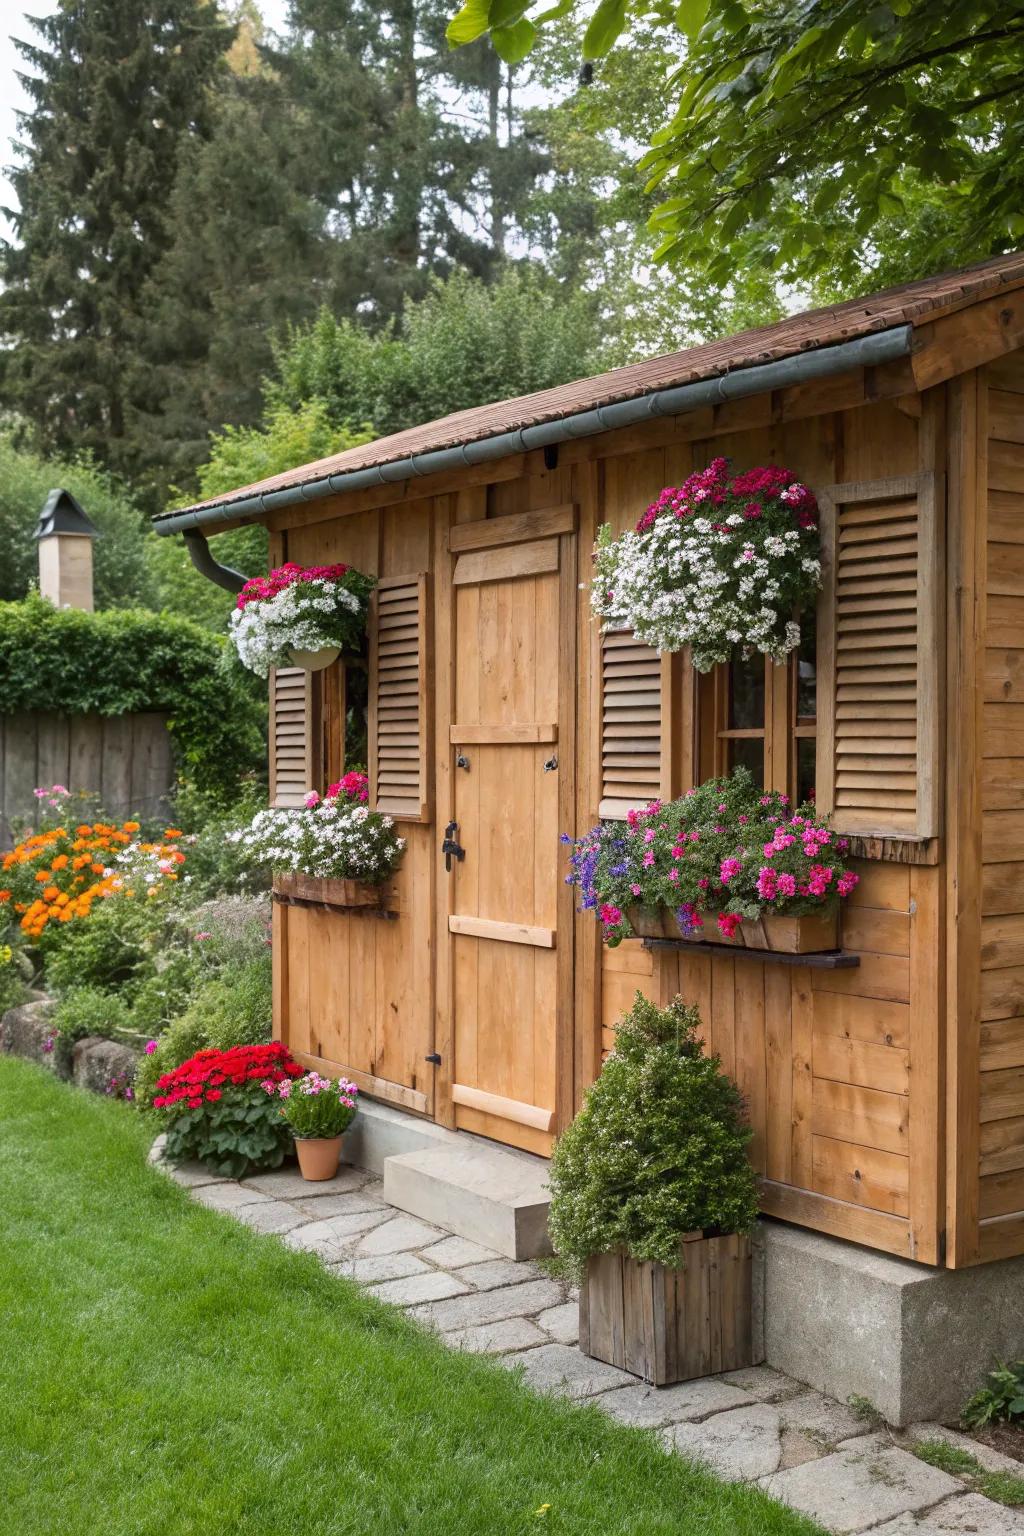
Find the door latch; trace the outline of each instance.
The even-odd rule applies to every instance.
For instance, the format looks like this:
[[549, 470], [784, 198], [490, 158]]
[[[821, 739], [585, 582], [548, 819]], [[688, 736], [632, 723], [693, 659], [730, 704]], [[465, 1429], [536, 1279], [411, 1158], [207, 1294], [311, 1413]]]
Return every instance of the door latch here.
[[424, 1057], [425, 1061], [430, 1064], [437, 1066], [441, 1064], [442, 1060], [441, 1055], [436, 1052], [431, 1052]]
[[444, 838], [441, 846], [441, 850], [445, 857], [445, 866], [447, 871], [452, 871], [452, 857], [460, 861], [465, 858], [465, 851], [459, 844], [455, 835], [458, 831], [458, 823], [452, 819], [447, 825]]
[[470, 762], [464, 753], [460, 751], [456, 758], [456, 767], [468, 771], [470, 768]]
[[543, 767], [543, 772], [549, 772], [558, 768], [558, 760], [556, 755], [553, 755], [544, 762]]

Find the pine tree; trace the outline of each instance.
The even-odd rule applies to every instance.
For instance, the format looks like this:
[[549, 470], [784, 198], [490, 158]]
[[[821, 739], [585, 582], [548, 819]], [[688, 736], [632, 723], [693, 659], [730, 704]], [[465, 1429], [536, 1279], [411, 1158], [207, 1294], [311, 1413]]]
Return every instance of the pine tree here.
[[170, 202], [174, 238], [142, 294], [143, 331], [139, 369], [128, 426], [137, 461], [153, 494], [166, 491], [169, 483], [186, 484], [209, 451], [210, 434], [228, 424], [245, 427], [258, 421], [262, 412], [261, 379], [272, 363], [272, 338], [290, 324], [312, 317], [324, 301], [344, 305], [346, 298], [330, 280], [333, 253], [320, 208], [303, 186], [304, 163], [295, 115], [274, 77], [264, 70], [230, 79], [218, 95], [209, 137], [185, 145]]
[[29, 420], [41, 448], [60, 451], [93, 450], [100, 460], [125, 473], [133, 469], [130, 392], [140, 337], [142, 292], [174, 234], [170, 200], [184, 144], [203, 140], [209, 129], [209, 86], [217, 77], [232, 36], [214, 5], [202, 0], [63, 0], [53, 16], [29, 18], [41, 41], [16, 43], [31, 72], [21, 77], [34, 105], [19, 120], [18, 162], [11, 177], [20, 207], [7, 211], [16, 237], [0, 246], [0, 333], [6, 342], [1, 383], [5, 403]]

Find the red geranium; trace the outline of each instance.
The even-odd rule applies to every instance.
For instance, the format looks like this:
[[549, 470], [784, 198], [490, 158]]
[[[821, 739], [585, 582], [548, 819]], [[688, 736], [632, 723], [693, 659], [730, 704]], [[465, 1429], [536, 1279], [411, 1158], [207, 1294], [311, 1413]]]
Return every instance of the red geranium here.
[[236, 1046], [224, 1051], [209, 1048], [198, 1052], [172, 1071], [163, 1075], [156, 1084], [157, 1093], [153, 1100], [154, 1108], [168, 1108], [183, 1102], [192, 1109], [203, 1102], [217, 1102], [222, 1096], [222, 1085], [244, 1086], [247, 1082], [280, 1081], [301, 1076], [304, 1070], [291, 1056], [286, 1046], [279, 1041], [266, 1045]]
[[338, 581], [348, 572], [349, 566], [342, 563], [325, 566], [302, 567], [295, 563], [290, 562], [271, 571], [268, 576], [253, 578], [246, 582], [239, 594], [236, 606], [243, 610], [249, 603], [270, 600], [286, 588], [299, 581], [329, 580]]

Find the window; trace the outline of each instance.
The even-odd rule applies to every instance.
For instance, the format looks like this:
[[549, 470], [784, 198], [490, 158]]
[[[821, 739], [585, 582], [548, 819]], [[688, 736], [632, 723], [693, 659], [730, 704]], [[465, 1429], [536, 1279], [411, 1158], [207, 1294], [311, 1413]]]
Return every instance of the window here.
[[801, 643], [785, 664], [777, 665], [757, 655], [718, 667], [702, 681], [700, 766], [702, 778], [725, 774], [740, 766], [748, 768], [759, 786], [786, 792], [796, 801], [813, 800], [815, 789], [816, 721], [816, 621], [813, 611], [801, 619]]

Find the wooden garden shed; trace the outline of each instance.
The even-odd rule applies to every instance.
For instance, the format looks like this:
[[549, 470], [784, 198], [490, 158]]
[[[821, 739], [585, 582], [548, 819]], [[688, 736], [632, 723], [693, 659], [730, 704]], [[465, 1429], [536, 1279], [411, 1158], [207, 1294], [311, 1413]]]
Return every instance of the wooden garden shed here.
[[[400, 818], [409, 843], [386, 917], [299, 902], [275, 905], [276, 1031], [301, 1058], [417, 1115], [543, 1155], [579, 1104], [634, 990], [699, 1003], [707, 1036], [748, 1099], [766, 1213], [923, 1263], [958, 1267], [1024, 1253], [1024, 255], [1013, 255], [527, 397], [456, 414], [158, 519], [159, 532], [186, 532], [198, 562], [212, 569], [204, 538], [248, 521], [268, 526], [272, 564], [348, 562], [379, 576], [369, 647], [368, 753], [372, 803]], [[710, 949], [603, 948], [592, 915], [576, 913], [559, 838], [743, 762], [780, 790], [815, 796], [854, 841], [862, 881], [842, 916], [842, 967]], [[822, 509], [828, 581], [790, 664], [738, 663], [698, 678], [684, 654], [660, 656], [625, 633], [601, 635], [589, 616], [586, 587], [597, 526], [630, 527], [657, 493], [720, 454], [738, 469], [782, 462], [816, 490]], [[271, 681], [273, 799], [286, 806], [341, 774], [346, 709], [361, 681], [339, 664], [319, 674], [280, 670]], [[465, 857], [442, 854], [446, 832]]]

